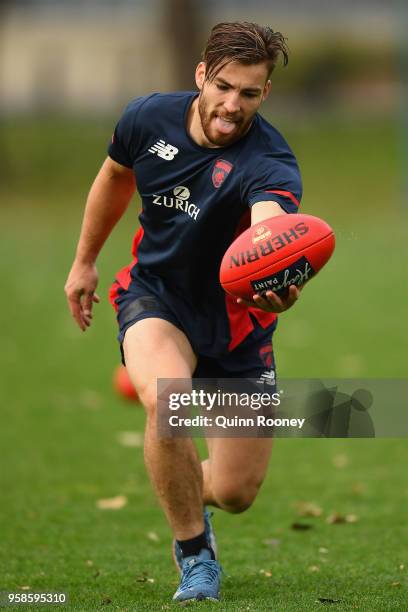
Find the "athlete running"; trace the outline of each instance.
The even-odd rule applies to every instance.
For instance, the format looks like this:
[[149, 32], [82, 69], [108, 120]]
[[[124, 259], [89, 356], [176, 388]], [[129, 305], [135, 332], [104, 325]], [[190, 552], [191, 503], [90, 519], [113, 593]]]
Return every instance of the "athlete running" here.
[[160, 438], [157, 434], [157, 379], [228, 378], [275, 376], [271, 337], [276, 325], [276, 314], [289, 309], [299, 297], [299, 290], [291, 285], [287, 298], [280, 298], [271, 291], [248, 302], [224, 294], [217, 276], [222, 256], [234, 238], [248, 226], [274, 216], [297, 212], [301, 194], [301, 180], [295, 157], [281, 134], [256, 112], [271, 90], [270, 76], [281, 55], [286, 65], [288, 58], [284, 36], [270, 28], [251, 23], [219, 23], [212, 30], [195, 75], [198, 91], [143, 96], [131, 102], [116, 126], [107, 157], [90, 190], [75, 259], [65, 287], [70, 310], [80, 328], [85, 331], [91, 323], [93, 302], [98, 302], [96, 258], [108, 236], [125, 211], [137, 187], [142, 203], [140, 228], [133, 241], [133, 262], [119, 273], [109, 295], [117, 313], [120, 346], [127, 369], [147, 414], [144, 455], [148, 473], [175, 538], [174, 556], [182, 577], [173, 600], [219, 598], [220, 571], [208, 505], [233, 513], [242, 512], [251, 506], [266, 474], [272, 443], [270, 438], [208, 438], [208, 458], [201, 463], [193, 440], [184, 437]]

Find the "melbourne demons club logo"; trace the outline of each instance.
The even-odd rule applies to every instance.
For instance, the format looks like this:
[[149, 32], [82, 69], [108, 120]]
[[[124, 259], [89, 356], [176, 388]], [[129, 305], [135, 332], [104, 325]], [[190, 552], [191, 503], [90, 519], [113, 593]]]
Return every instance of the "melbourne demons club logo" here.
[[259, 356], [261, 359], [266, 368], [272, 368], [273, 364], [273, 355], [272, 344], [270, 343], [260, 348], [259, 352]]
[[264, 240], [270, 237], [272, 233], [270, 229], [263, 225], [259, 225], [252, 233], [252, 243], [255, 244], [260, 241]]
[[212, 181], [215, 188], [218, 189], [222, 184], [229, 174], [233, 167], [231, 163], [225, 160], [218, 159], [215, 164], [212, 174]]

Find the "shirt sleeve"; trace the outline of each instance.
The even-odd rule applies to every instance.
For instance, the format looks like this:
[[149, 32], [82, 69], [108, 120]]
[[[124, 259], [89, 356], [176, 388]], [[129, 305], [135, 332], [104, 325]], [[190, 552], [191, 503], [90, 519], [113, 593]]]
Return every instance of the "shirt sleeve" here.
[[132, 101], [126, 108], [122, 116], [116, 126], [113, 133], [111, 142], [108, 147], [108, 153], [109, 157], [118, 163], [131, 169], [140, 150], [142, 138], [142, 130], [143, 114], [142, 110], [146, 102], [151, 96], [137, 98]]
[[249, 177], [246, 181], [244, 193], [244, 197], [250, 207], [258, 202], [265, 201], [275, 201], [288, 213], [297, 213], [299, 207], [302, 195], [302, 183], [299, 169], [295, 157], [289, 154], [283, 158], [278, 158], [271, 154], [265, 154], [252, 165], [252, 169]]

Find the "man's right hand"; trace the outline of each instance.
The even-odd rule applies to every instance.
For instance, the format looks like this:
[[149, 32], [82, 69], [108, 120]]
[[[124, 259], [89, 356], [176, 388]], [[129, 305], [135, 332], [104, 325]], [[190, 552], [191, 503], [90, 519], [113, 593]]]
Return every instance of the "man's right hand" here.
[[95, 292], [98, 282], [98, 273], [95, 264], [75, 261], [69, 274], [64, 288], [70, 310], [73, 317], [82, 331], [91, 325], [93, 302], [97, 303], [101, 300]]

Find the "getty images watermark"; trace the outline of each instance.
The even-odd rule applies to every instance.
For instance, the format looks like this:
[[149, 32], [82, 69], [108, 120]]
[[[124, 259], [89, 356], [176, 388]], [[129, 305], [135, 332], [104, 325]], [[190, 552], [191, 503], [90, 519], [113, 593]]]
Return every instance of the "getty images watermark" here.
[[269, 380], [241, 379], [158, 379], [158, 432], [161, 437], [304, 437], [327, 438], [408, 437], [408, 412], [407, 408], [408, 380], [404, 379], [359, 379], [282, 379], [277, 386], [274, 378]]
[[282, 402], [281, 391], [276, 388], [274, 378], [264, 379], [220, 379], [180, 380], [159, 379], [158, 384], [158, 430], [161, 437], [203, 436], [208, 437], [271, 437], [276, 430], [301, 429], [305, 423], [303, 416], [295, 416], [280, 414], [280, 407]]
[[[178, 411], [183, 408], [197, 408], [213, 415], [205, 414], [197, 414], [193, 416], [174, 414], [169, 415], [168, 420], [170, 427], [180, 428], [189, 427], [198, 427], [227, 429], [233, 428], [235, 432], [238, 428], [280, 427], [293, 427], [302, 428], [305, 422], [305, 418], [288, 418], [268, 416], [268, 414], [262, 413], [263, 409], [270, 410], [281, 405], [280, 393], [241, 392], [225, 391], [218, 389], [214, 392], [210, 392], [203, 389], [193, 389], [189, 392], [169, 392], [168, 405], [170, 411]], [[224, 413], [227, 409], [229, 416]], [[248, 415], [248, 410], [253, 412]]]

